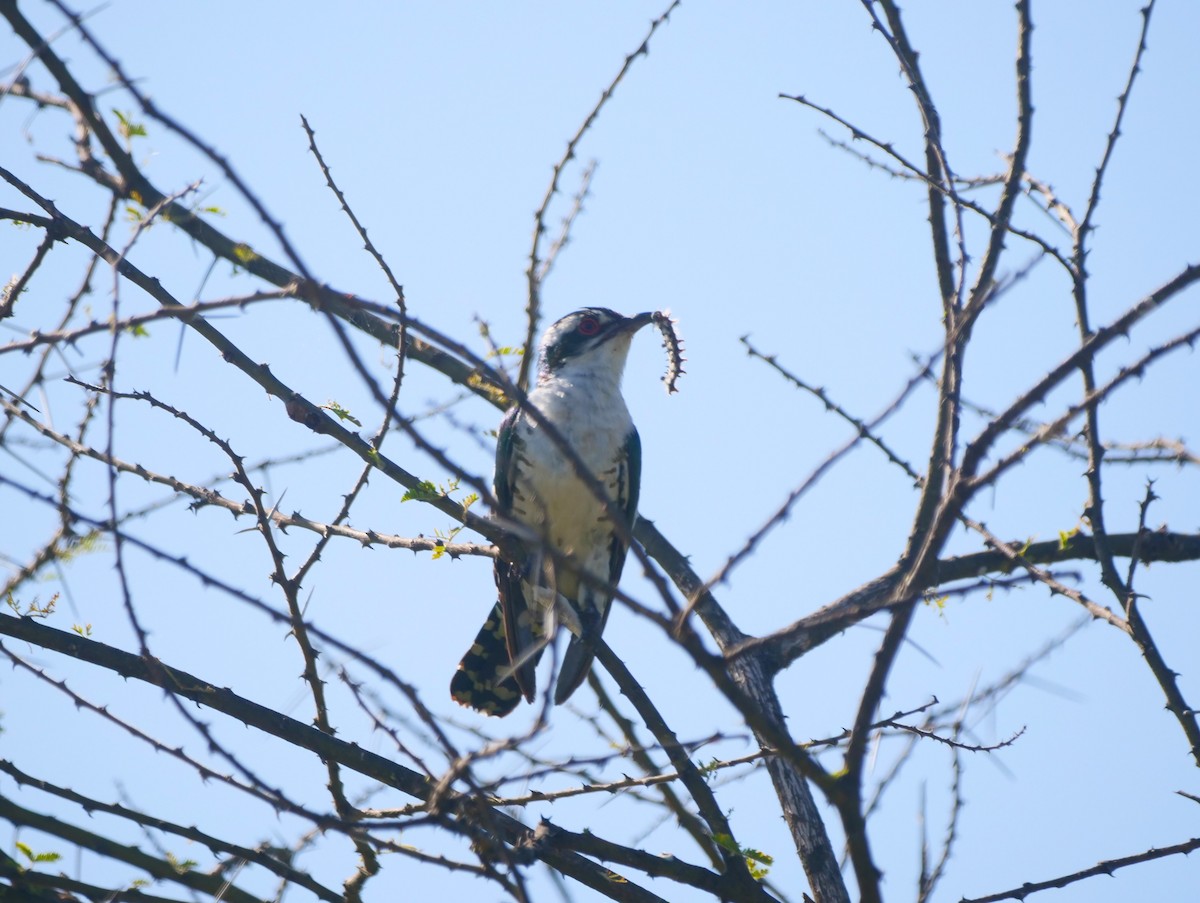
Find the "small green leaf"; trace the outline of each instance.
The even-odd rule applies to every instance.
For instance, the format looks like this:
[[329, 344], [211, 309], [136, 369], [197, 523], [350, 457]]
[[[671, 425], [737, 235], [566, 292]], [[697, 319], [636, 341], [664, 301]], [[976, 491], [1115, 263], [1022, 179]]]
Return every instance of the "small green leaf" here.
[[177, 873], [183, 874], [195, 868], [198, 864], [197, 860], [187, 859], [180, 860], [175, 855], [168, 851], [165, 855], [168, 862]]
[[496, 348], [488, 353], [488, 357], [523, 356], [525, 350], [521, 347], [515, 346], [502, 346]]
[[508, 407], [512, 403], [506, 394], [500, 388], [484, 380], [478, 373], [473, 373], [468, 376], [467, 381], [468, 387], [480, 391], [488, 398], [493, 400], [503, 407]]
[[417, 486], [407, 491], [402, 497], [401, 501], [404, 502], [412, 500], [427, 501], [431, 501], [440, 498], [441, 494], [435, 484], [429, 481], [424, 481]]
[[733, 853], [739, 853], [737, 844], [731, 836], [727, 834], [718, 833], [713, 835], [713, 839], [716, 843], [727, 851]]
[[104, 550], [104, 545], [98, 532], [92, 531], [79, 537], [60, 542], [56, 550], [59, 562], [69, 562], [85, 554]]
[[146, 137], [148, 133], [142, 124], [133, 121], [130, 115], [124, 114], [120, 111], [114, 108], [112, 111], [119, 120], [119, 126], [118, 130], [121, 135], [128, 140], [134, 137]]
[[744, 847], [741, 851], [744, 857], [761, 863], [767, 866], [773, 865], [774, 861], [773, 856], [752, 848]]
[[1070, 545], [1072, 539], [1080, 533], [1080, 528], [1078, 526], [1068, 531], [1058, 531], [1059, 543], [1059, 551], [1066, 551]]
[[348, 410], [336, 402], [330, 401], [320, 406], [320, 407], [329, 411], [335, 415], [341, 420], [348, 421], [361, 428], [363, 423], [350, 414]]
[[18, 616], [39, 619], [46, 619], [54, 612], [60, 593], [55, 593], [45, 605], [40, 603], [37, 596], [28, 603], [23, 610], [21, 604], [10, 591], [6, 598], [6, 604]]
[[18, 841], [15, 845], [18, 851], [32, 863], [49, 862], [55, 862], [61, 859], [61, 854], [54, 852], [45, 852], [35, 853], [27, 844]]
[[766, 876], [774, 860], [772, 856], [754, 848], [742, 847], [730, 836], [725, 834], [714, 834], [712, 839], [728, 852], [741, 856], [746, 863], [748, 871], [755, 880], [762, 881]]
[[710, 782], [717, 773], [720, 767], [721, 763], [720, 759], [713, 757], [708, 764], [701, 764], [697, 763], [699, 772], [701, 776], [706, 782]]

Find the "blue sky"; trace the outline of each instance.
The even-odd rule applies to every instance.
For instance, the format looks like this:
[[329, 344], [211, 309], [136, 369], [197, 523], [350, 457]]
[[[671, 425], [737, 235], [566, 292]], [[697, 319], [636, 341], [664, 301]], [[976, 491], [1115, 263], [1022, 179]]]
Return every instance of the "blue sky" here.
[[[847, 138], [838, 126], [778, 94], [803, 94], [920, 160], [921, 123], [894, 60], [858, 3], [683, 3], [636, 63], [563, 175], [568, 196], [588, 161], [597, 161], [589, 197], [542, 296], [548, 319], [596, 303], [625, 312], [669, 308], [678, 318], [690, 359], [677, 396], [662, 392], [663, 352], [648, 333], [636, 341], [625, 386], [645, 451], [641, 508], [705, 575], [712, 573], [849, 434], [848, 427], [745, 353], [742, 336], [863, 418], [884, 408], [942, 334], [921, 187], [871, 170], [821, 137]], [[299, 124], [306, 115], [343, 191], [400, 278], [413, 315], [486, 350], [475, 321], [486, 320], [500, 344], [520, 343], [533, 215], [565, 145], [663, 3], [381, 4], [326, 6], [112, 1], [87, 21], [145, 93], [221, 152], [285, 228], [310, 270], [335, 288], [388, 302], [388, 286], [326, 189]], [[1183, 737], [1131, 642], [1093, 623], [1045, 662], [976, 729], [980, 743], [1026, 732], [1009, 750], [969, 758], [961, 839], [940, 899], [984, 894], [1195, 836], [1197, 783]], [[1196, 259], [1194, 153], [1198, 142], [1200, 6], [1163, 2], [1155, 11], [1146, 58], [1102, 196], [1090, 265], [1094, 323], [1104, 323]], [[723, 605], [752, 634], [774, 630], [886, 570], [902, 550], [916, 498], [909, 481], [864, 447], [826, 477], [718, 592]], [[445, 684], [493, 599], [489, 565], [333, 544], [310, 581], [309, 616], [394, 667], [435, 707], [476, 726], [447, 700]], [[1139, 3], [1035, 3], [1033, 172], [1078, 211], [1085, 203], [1137, 42]], [[941, 114], [950, 162], [962, 176], [1000, 173], [1013, 142], [1015, 17], [1010, 3], [910, 4], [908, 26]], [[18, 673], [0, 673], [4, 755], [59, 775], [79, 772], [80, 736], [96, 737], [84, 789], [236, 831], [276, 822], [159, 758], [124, 774], [125, 742]], [[278, 627], [159, 563], [137, 560], [134, 594], [162, 659], [307, 720], [299, 658]], [[955, 698], [996, 678], [1080, 617], [1068, 601], [1031, 588], [921, 611], [884, 709]], [[178, 330], [160, 323], [142, 343], [127, 343], [118, 382], [125, 390], [148, 387], [205, 421], [250, 460], [321, 445], [191, 334], [175, 367]], [[1006, 404], [1078, 342], [1068, 281], [1045, 260], [983, 317], [966, 368], [967, 397], [990, 408]], [[266, 306], [214, 323], [311, 400], [338, 400], [372, 427], [379, 414], [319, 319], [302, 310]], [[743, 733], [684, 657], [631, 613], [616, 611], [606, 635], [684, 738], [734, 732], [711, 755], [743, 754]], [[848, 725], [882, 625], [870, 621], [831, 642], [780, 677], [779, 689], [797, 738], [828, 736]], [[1080, 461], [1044, 450], [971, 510], [1001, 537], [1048, 539], [1077, 525], [1087, 495]], [[888, 899], [906, 899], [915, 881], [922, 791], [934, 841], [942, 834], [950, 776], [947, 756], [925, 749], [886, 798], [872, 833]], [[0, 161], [82, 222], [97, 226], [104, 208], [77, 177], [35, 162], [35, 151], [69, 155], [66, 120], [10, 98], [0, 101]], [[1179, 354], [1103, 407], [1113, 441], [1200, 437], [1195, 356]], [[261, 541], [221, 513], [145, 519], [145, 534], [275, 603]], [[175, 192], [199, 179], [220, 228], [279, 260], [272, 237], [215, 167], [153, 123], [135, 146], [159, 188]], [[118, 409], [118, 452], [193, 482], [229, 469], [215, 449], [162, 416], [128, 404]], [[1197, 531], [1200, 494], [1195, 468], [1109, 468], [1110, 530], [1131, 531], [1147, 475], [1158, 480], [1150, 524]], [[1197, 565], [1145, 573], [1146, 615], [1194, 701]], [[206, 256], [163, 226], [140, 240], [133, 258], [184, 300], [249, 289], [222, 266], [205, 283]], [[1200, 884], [1196, 863], [1178, 856], [1046, 895], [1048, 901], [1185, 900]], [[798, 900], [802, 875], [761, 774], [721, 792], [743, 840], [777, 856], [772, 876]], [[266, 486], [283, 507], [328, 520], [357, 474], [357, 463], [336, 455], [273, 471]], [[129, 643], [108, 558], [76, 561], [63, 575], [77, 617], [109, 643]], [[188, 748], [202, 745], [151, 692], [53, 662], [75, 685]], [[376, 476], [352, 521], [383, 532], [428, 535], [450, 523]], [[424, 428], [474, 474], [490, 478], [492, 410], [470, 402]], [[320, 801], [323, 772], [225, 724], [225, 738], [299, 794]], [[401, 886], [417, 898], [495, 893], [469, 878], [400, 863], [373, 888], [381, 900]], [[1197, 321], [1194, 289], [1100, 359], [1106, 373]], [[924, 388], [883, 431], [898, 452], [919, 467], [925, 459], [935, 394]], [[556, 806], [554, 820], [619, 836], [646, 811], [630, 804]], [[0, 550], [20, 562], [53, 527], [53, 512], [25, 509], [0, 523]], [[14, 318], [18, 333], [38, 325], [78, 277], [48, 273]], [[411, 366], [400, 409], [414, 415], [457, 395], [444, 379]], [[574, 713], [557, 712], [543, 754], [605, 749]], [[99, 90], [107, 73], [71, 35], [55, 44]], [[437, 483], [448, 475], [396, 435], [390, 449], [407, 468]], [[305, 861], [335, 885], [352, 867], [347, 850], [322, 850]], [[20, 271], [37, 239], [27, 235], [0, 243], [0, 275]], [[55, 383], [42, 401], [66, 424], [75, 419], [79, 391]], [[341, 698], [343, 734], [389, 748]], [[101, 513], [105, 489], [96, 472], [79, 486], [80, 504]], [[1070, 245], [1026, 199], [1017, 221]], [[90, 378], [107, 345], [82, 346], [70, 368]], [[645, 838], [646, 849], [692, 851], [664, 825]], [[1012, 240], [1003, 272], [1014, 273], [1034, 259], [1034, 248]], [[0, 385], [20, 384], [24, 358], [0, 354]], [[0, 67], [19, 63], [25, 49], [0, 34]], [[121, 499], [130, 509], [162, 493], [128, 484]], [[46, 6], [22, 4], [47, 32], [59, 22]], [[99, 279], [93, 306], [107, 315], [112, 281]], [[300, 561], [312, 538], [294, 533], [282, 540]], [[121, 309], [151, 309], [150, 301], [124, 288]], [[952, 551], [977, 550], [976, 537], [956, 535]], [[570, 205], [560, 196], [548, 216], [553, 228]], [[632, 567], [625, 586], [652, 599]], [[1052, 417], [1074, 394], [1032, 412]], [[363, 345], [382, 375], [390, 358]], [[132, 112], [132, 101], [115, 92], [110, 107]], [[7, 188], [0, 205], [23, 206]]]

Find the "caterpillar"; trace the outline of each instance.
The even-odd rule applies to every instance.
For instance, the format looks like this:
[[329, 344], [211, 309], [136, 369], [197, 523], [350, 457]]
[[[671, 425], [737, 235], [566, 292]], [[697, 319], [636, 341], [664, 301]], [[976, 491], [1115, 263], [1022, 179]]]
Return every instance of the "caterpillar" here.
[[676, 320], [671, 317], [668, 311], [656, 311], [653, 315], [653, 321], [663, 337], [663, 347], [667, 351], [668, 361], [668, 368], [663, 378], [668, 394], [678, 392], [676, 384], [679, 377], [684, 373], [683, 364], [686, 360], [683, 353], [683, 343], [676, 330]]

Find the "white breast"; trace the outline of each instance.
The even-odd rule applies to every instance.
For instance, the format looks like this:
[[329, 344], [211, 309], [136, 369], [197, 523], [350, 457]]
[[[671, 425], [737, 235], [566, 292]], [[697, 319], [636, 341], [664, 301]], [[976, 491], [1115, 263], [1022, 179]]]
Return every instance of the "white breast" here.
[[[517, 426], [521, 460], [515, 489], [513, 516], [536, 529], [549, 529], [548, 539], [563, 552], [599, 560], [584, 565], [603, 576], [606, 572], [612, 526], [605, 525], [604, 506], [577, 476], [574, 467], [544, 430], [528, 416], [520, 417]], [[614, 501], [617, 495], [619, 469], [625, 458], [625, 440], [634, 427], [616, 381], [582, 368], [567, 368], [530, 392], [529, 400], [571, 446]]]

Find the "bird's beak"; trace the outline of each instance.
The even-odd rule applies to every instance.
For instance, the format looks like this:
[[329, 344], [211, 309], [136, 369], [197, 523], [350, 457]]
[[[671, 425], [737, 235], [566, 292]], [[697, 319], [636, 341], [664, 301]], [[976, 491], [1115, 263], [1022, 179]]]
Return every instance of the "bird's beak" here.
[[620, 338], [631, 339], [634, 334], [643, 327], [653, 321], [654, 314], [649, 311], [614, 321], [608, 326], [607, 330], [599, 339], [599, 344], [604, 344]]
[[654, 316], [653, 312], [643, 312], [627, 318], [617, 324], [613, 330], [613, 334], [631, 334], [652, 322]]

